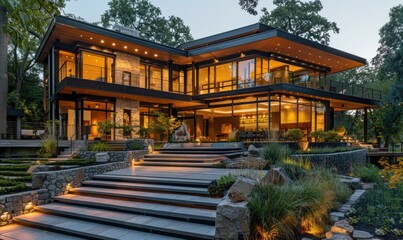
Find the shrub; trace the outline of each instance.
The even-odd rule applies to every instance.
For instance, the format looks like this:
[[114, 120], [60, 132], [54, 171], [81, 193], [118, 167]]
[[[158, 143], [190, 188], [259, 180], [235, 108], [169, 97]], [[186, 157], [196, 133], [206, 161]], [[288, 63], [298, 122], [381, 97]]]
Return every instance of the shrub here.
[[370, 164], [368, 164], [364, 166], [360, 165], [357, 165], [353, 166], [352, 176], [360, 178], [360, 179], [365, 182], [369, 182], [378, 183], [382, 181], [382, 178], [380, 174], [380, 169], [376, 167], [377, 166]]
[[380, 162], [379, 163], [383, 168], [381, 172], [382, 177], [387, 181], [389, 182], [391, 188], [392, 187], [393, 188], [397, 186], [398, 183], [402, 184], [403, 182], [403, 157], [399, 157], [398, 159], [397, 157], [396, 163], [390, 163], [388, 158], [381, 158]]
[[109, 145], [105, 142], [95, 142], [90, 145], [90, 150], [93, 151], [110, 151], [111, 149]]
[[326, 134], [327, 133], [323, 130], [316, 130], [318, 131], [311, 132], [309, 135], [309, 137], [315, 138], [315, 141], [319, 142], [323, 142]]
[[41, 141], [41, 147], [38, 152], [38, 155], [47, 158], [55, 157], [57, 154], [57, 140], [55, 136], [51, 135], [47, 135], [43, 137]]
[[327, 142], [338, 142], [343, 138], [335, 131], [331, 130], [326, 132], [325, 131], [324, 141]]
[[291, 155], [291, 150], [287, 147], [289, 146], [277, 143], [273, 143], [264, 146], [261, 153], [261, 158], [267, 161], [269, 165], [274, 164], [277, 162], [290, 157]]
[[335, 127], [334, 130], [335, 131], [339, 134], [342, 135], [344, 135], [346, 131], [346, 129], [343, 125], [339, 125]]
[[214, 164], [213, 163], [212, 168], [226, 168], [226, 163], [223, 161], [222, 161], [219, 163]]
[[25, 183], [19, 182], [15, 182], [15, 184], [11, 186], [2, 188], [1, 186], [0, 190], [0, 194], [4, 194], [9, 193], [22, 191], [26, 189], [27, 187]]
[[214, 180], [213, 182], [209, 184], [208, 189], [209, 194], [212, 196], [223, 197], [231, 186], [234, 184], [237, 179], [237, 175], [232, 174], [228, 174], [228, 175], [221, 176], [218, 180]]
[[275, 164], [275, 167], [281, 167], [285, 172], [292, 180], [296, 180], [301, 178], [305, 176], [307, 171], [310, 169], [310, 162], [304, 160], [296, 161], [290, 158], [287, 158], [280, 161]]
[[294, 141], [301, 141], [304, 135], [301, 129], [297, 128], [293, 129], [291, 129], [286, 132], [286, 136], [285, 136], [287, 140]]
[[105, 136], [107, 140], [107, 136], [111, 134], [112, 130], [115, 126], [110, 119], [106, 119], [106, 120], [102, 122], [98, 122], [98, 130], [101, 135], [101, 136]]
[[17, 165], [1, 165], [0, 167], [0, 171], [25, 171], [25, 172], [29, 169], [30, 165], [23, 164], [19, 164]]

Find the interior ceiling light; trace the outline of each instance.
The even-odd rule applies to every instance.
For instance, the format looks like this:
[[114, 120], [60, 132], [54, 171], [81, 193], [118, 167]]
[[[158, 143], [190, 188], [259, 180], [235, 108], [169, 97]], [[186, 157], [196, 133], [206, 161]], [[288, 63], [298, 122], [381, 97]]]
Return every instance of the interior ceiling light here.
[[138, 49], [136, 47], [135, 52], [138, 52]]
[[80, 35], [80, 37], [83, 37], [83, 35]]
[[158, 57], [158, 54], [154, 54], [154, 57]]
[[127, 46], [124, 46], [125, 49], [127, 49]]
[[99, 41], [102, 43], [104, 43], [104, 40]]
[[90, 37], [90, 40], [93, 40], [93, 37]]
[[148, 54], [148, 52], [146, 51], [143, 53]]
[[114, 46], [117, 44], [113, 43], [111, 44]]

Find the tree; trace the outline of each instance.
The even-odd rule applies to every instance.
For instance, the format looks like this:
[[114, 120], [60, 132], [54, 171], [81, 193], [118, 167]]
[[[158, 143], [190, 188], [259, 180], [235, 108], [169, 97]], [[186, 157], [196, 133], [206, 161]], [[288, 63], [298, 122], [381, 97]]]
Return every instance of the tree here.
[[147, 0], [111, 0], [108, 4], [110, 9], [105, 11], [101, 18], [102, 25], [105, 27], [110, 27], [115, 24], [118, 24], [127, 27], [133, 28], [139, 31], [142, 38], [171, 46], [175, 46], [193, 39], [190, 33], [190, 28], [186, 26], [181, 18], [173, 16], [169, 16], [167, 20], [162, 14], [160, 9], [152, 4]]
[[258, 4], [259, 0], [239, 0], [239, 2], [238, 4], [242, 7], [240, 8], [246, 11], [250, 14], [255, 15], [259, 14], [258, 13], [256, 10], [256, 8]]
[[[339, 29], [336, 23], [329, 21], [318, 13], [323, 9], [323, 7], [320, 0], [316, 0], [305, 2], [298, 0], [272, 0], [275, 7], [270, 13], [266, 7], [261, 10], [263, 14], [260, 18], [260, 22], [271, 26], [292, 34], [311, 40], [316, 41], [322, 44], [328, 45], [330, 40], [330, 32], [339, 33]], [[253, 15], [257, 15], [256, 8], [259, 0], [239, 0], [239, 4], [244, 10]]]
[[[0, 113], [0, 138], [5, 137], [7, 128], [6, 119], [7, 104], [8, 84], [8, 75], [7, 68], [8, 62], [7, 53], [9, 41], [20, 48], [24, 48], [30, 49], [30, 45], [29, 42], [34, 38], [40, 39], [44, 32], [47, 21], [54, 15], [58, 13], [58, 7], [64, 6], [64, 0], [57, 0], [53, 1], [41, 0], [34, 1], [26, 0], [2, 0], [0, 3], [0, 30], [3, 32], [0, 35]], [[22, 57], [23, 63], [22, 69], [26, 69], [30, 64], [26, 52], [19, 52], [17, 49], [16, 53], [16, 57]]]
[[389, 15], [390, 19], [379, 31], [380, 38], [379, 42], [380, 46], [377, 51], [377, 54], [372, 61], [373, 65], [380, 67], [384, 62], [387, 57], [392, 57], [397, 50], [403, 46], [403, 5], [398, 5], [398, 6], [391, 8]]

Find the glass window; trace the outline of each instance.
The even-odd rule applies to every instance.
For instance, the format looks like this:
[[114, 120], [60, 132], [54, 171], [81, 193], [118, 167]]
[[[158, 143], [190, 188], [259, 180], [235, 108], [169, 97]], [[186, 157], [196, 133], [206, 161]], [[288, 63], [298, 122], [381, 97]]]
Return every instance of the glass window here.
[[240, 61], [238, 64], [238, 88], [245, 88], [254, 87], [255, 85], [255, 59], [249, 59], [251, 60]]
[[215, 92], [216, 92], [215, 83], [215, 68], [216, 67], [212, 66], [210, 67], [209, 68], [209, 91], [210, 93]]
[[75, 54], [70, 52], [62, 51], [60, 51], [59, 54], [59, 82], [63, 80], [66, 77], [76, 77], [75, 58]]
[[164, 68], [163, 70], [162, 68], [163, 80], [163, 89], [161, 90], [165, 91], [169, 91], [169, 73], [168, 69]]
[[232, 90], [232, 86], [237, 82], [234, 81], [236, 76], [236, 65], [235, 63], [227, 63], [225, 64], [220, 64], [216, 66], [216, 89], [219, 91], [225, 91]]
[[114, 69], [114, 59], [103, 55], [97, 54], [91, 52], [81, 51], [82, 69], [82, 77], [83, 79], [99, 81], [106, 82], [113, 82]]
[[147, 77], [148, 79], [148, 74], [147, 67], [145, 65], [141, 64], [140, 65], [140, 87], [143, 88], [147, 88], [148, 85], [147, 81], [148, 83]]
[[186, 70], [186, 94], [189, 95], [193, 95], [193, 74], [192, 69], [188, 69], [190, 70]]
[[199, 94], [203, 94], [208, 93], [208, 68], [206, 67], [204, 68], [200, 68], [198, 71], [199, 90]]

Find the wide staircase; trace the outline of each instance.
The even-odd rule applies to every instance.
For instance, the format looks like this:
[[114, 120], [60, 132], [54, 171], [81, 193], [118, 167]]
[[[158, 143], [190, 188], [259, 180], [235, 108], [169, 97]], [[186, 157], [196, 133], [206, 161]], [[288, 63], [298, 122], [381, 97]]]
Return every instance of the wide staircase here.
[[[226, 157], [212, 154], [190, 155], [187, 161], [185, 155], [177, 158], [172, 154], [148, 154], [140, 164], [145, 165], [114, 171], [118, 174], [107, 174], [97, 175], [91, 180], [84, 182], [82, 187], [69, 189], [69, 194], [56, 197], [53, 203], [35, 207], [36, 212], [16, 217], [15, 223], [7, 227], [20, 226], [19, 230], [37, 234], [52, 238], [53, 234], [59, 234], [58, 239], [121, 239], [214, 239], [215, 229], [216, 208], [221, 199], [209, 197], [207, 187], [212, 180], [227, 173], [225, 169], [211, 169], [201, 168]], [[0, 234], [4, 232], [1, 227]], [[45, 230], [40, 232], [39, 228]], [[13, 236], [11, 231], [9, 236]]]

